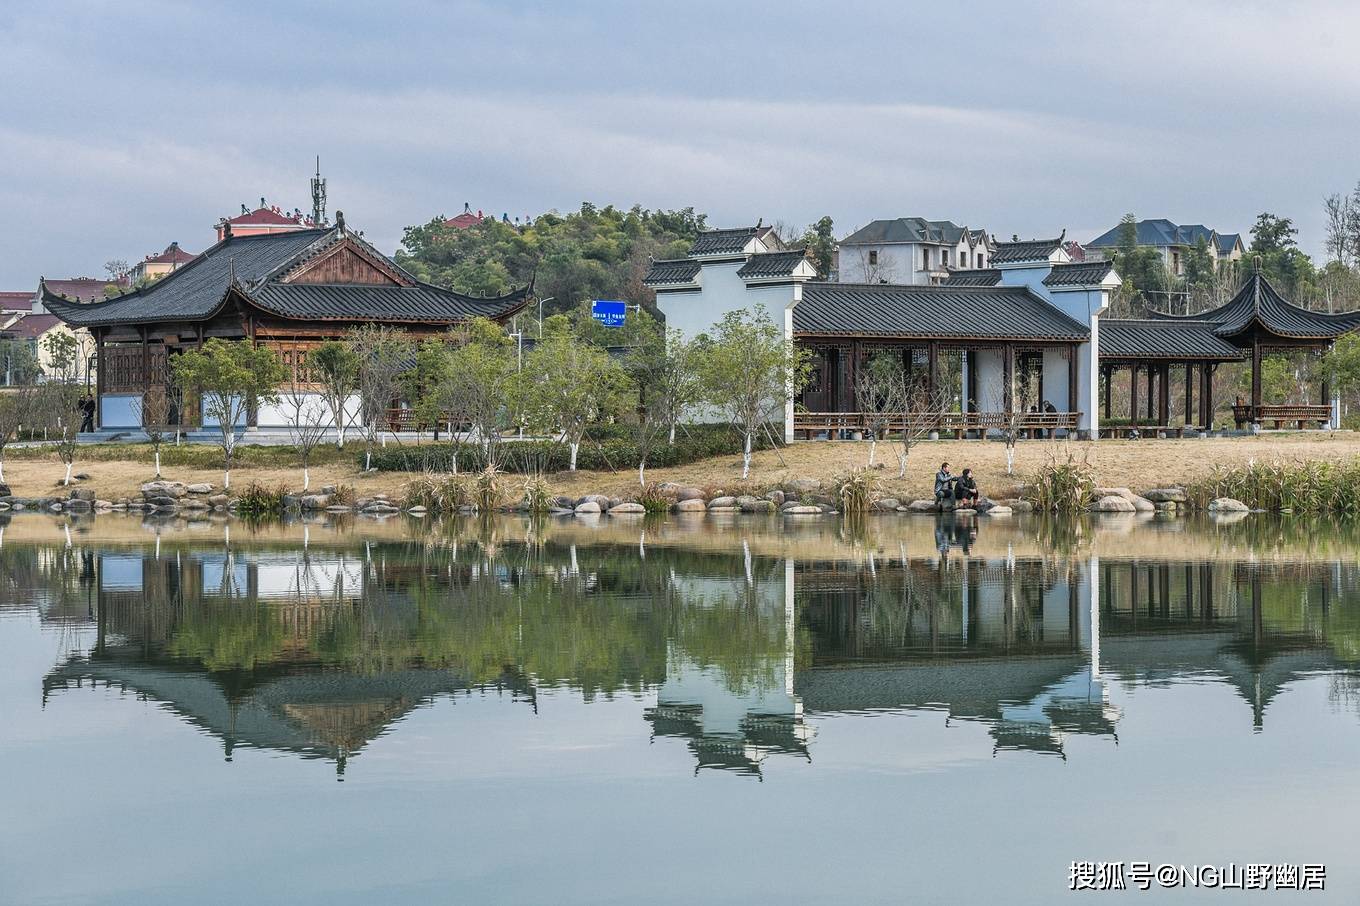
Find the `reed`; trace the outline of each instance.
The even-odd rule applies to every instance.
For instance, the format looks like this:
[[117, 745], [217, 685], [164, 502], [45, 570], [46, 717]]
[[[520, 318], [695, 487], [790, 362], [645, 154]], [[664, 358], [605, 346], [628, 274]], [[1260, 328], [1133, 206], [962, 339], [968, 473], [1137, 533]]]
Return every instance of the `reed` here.
[[852, 471], [838, 480], [836, 490], [842, 512], [846, 514], [861, 514], [867, 512], [872, 504], [879, 482], [877, 475], [866, 468], [852, 469]]
[[1084, 455], [1079, 460], [1070, 450], [1063, 461], [1051, 456], [1031, 478], [1029, 495], [1037, 510], [1066, 516], [1075, 515], [1085, 510], [1093, 498], [1096, 484], [1094, 470]]
[[409, 509], [418, 506], [435, 513], [452, 512], [470, 503], [470, 496], [465, 482], [457, 476], [449, 474], [427, 473], [403, 485], [402, 493], [402, 508]]
[[251, 482], [236, 499], [236, 514], [244, 518], [257, 519], [278, 516], [284, 512], [284, 499], [288, 492], [286, 486], [280, 484], [271, 488], [257, 482]]
[[1294, 461], [1253, 462], [1236, 466], [1215, 466], [1206, 478], [1191, 484], [1187, 491], [1188, 502], [1202, 510], [1215, 498], [1228, 497], [1236, 499], [1255, 509], [1311, 515], [1330, 515], [1343, 518], [1360, 517], [1360, 459], [1346, 462], [1318, 461], [1314, 462]]
[[552, 507], [554, 496], [551, 488], [546, 478], [541, 475], [534, 475], [525, 481], [523, 499], [525, 507], [532, 513], [545, 513]]
[[472, 502], [482, 514], [492, 513], [500, 507], [502, 500], [502, 492], [499, 471], [493, 467], [488, 466], [476, 475], [472, 482], [471, 492]]
[[663, 513], [668, 512], [675, 501], [675, 494], [665, 491], [656, 483], [644, 485], [637, 498], [638, 501], [648, 513]]

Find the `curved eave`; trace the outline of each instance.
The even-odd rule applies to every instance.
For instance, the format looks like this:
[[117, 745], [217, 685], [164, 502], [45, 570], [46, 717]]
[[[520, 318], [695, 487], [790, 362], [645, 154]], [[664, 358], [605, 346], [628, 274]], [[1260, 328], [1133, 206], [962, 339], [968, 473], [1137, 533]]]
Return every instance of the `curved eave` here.
[[89, 328], [96, 327], [110, 327], [129, 324], [156, 324], [206, 321], [220, 314], [225, 307], [229, 293], [224, 293], [212, 310], [201, 316], [188, 316], [177, 314], [163, 316], [131, 318], [120, 317], [118, 312], [127, 303], [141, 296], [140, 290], [95, 303], [83, 303], [73, 302], [50, 292], [43, 283], [41, 287], [41, 302], [47, 310], [69, 326]]
[[979, 348], [983, 348], [999, 343], [1058, 343], [1063, 344], [1089, 342], [1089, 336], [1024, 334], [979, 336], [975, 334], [966, 336], [962, 335], [855, 331], [838, 332], [832, 331], [803, 331], [795, 329], [793, 333], [794, 339], [837, 339], [858, 338], [944, 342]]
[[[523, 311], [529, 304], [531, 289], [528, 285], [503, 296], [482, 298], [466, 296], [429, 284], [417, 282], [416, 286], [458, 299], [470, 307], [487, 306], [492, 303], [501, 303], [501, 308], [489, 307], [485, 310], [472, 313], [462, 313], [446, 318], [436, 318], [395, 315], [376, 316], [362, 313], [347, 315], [313, 314], [303, 315], [276, 308], [238, 287], [232, 294], [243, 304], [274, 317], [301, 323], [314, 322], [371, 322], [395, 324], [445, 325], [463, 322], [476, 317], [485, 317], [495, 320], [509, 318]], [[398, 293], [402, 291], [401, 287], [382, 291]]]

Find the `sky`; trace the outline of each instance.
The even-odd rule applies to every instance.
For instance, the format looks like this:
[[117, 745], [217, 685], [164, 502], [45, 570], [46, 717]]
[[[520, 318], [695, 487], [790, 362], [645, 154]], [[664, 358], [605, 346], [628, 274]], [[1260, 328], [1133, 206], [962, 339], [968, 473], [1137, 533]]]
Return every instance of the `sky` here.
[[1000, 236], [1094, 238], [1128, 212], [1245, 233], [1261, 210], [1295, 218], [1304, 250], [1322, 255], [1322, 198], [1360, 181], [1360, 62], [1351, 45], [1360, 31], [1360, 4], [1144, 1], [1134, 4], [974, 2], [958, 7], [866, 2], [514, 2], [83, 2], [0, 0], [0, 290], [35, 288], [38, 278], [100, 275], [109, 259], [137, 260], [176, 241], [194, 253], [212, 244], [214, 222], [264, 198], [284, 208], [310, 208], [308, 181], [319, 154], [334, 211], [387, 253], [396, 250], [404, 227], [471, 208], [513, 217], [593, 203], [660, 208], [696, 207], [715, 227], [777, 222], [798, 227], [830, 213], [840, 237], [876, 218], [919, 215], [986, 229]]

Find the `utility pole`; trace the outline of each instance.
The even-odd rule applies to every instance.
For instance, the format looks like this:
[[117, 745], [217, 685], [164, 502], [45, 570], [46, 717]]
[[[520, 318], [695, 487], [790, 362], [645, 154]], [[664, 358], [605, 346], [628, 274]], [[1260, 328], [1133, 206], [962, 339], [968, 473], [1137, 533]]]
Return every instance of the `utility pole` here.
[[311, 190], [313, 206], [312, 211], [313, 226], [319, 227], [324, 224], [326, 217], [326, 204], [327, 196], [326, 181], [321, 175], [319, 165], [319, 154], [316, 159], [316, 169], [315, 174], [311, 181]]

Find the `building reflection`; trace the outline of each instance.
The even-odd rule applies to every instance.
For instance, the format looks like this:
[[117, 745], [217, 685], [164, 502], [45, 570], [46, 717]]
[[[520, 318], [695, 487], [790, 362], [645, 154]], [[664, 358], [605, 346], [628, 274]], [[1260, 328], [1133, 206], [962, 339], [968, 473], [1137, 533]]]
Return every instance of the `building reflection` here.
[[592, 699], [627, 694], [643, 697], [645, 728], [659, 747], [685, 746], [695, 767], [760, 776], [770, 759], [815, 760], [818, 719], [835, 714], [891, 711], [940, 715], [951, 726], [985, 727], [994, 755], [1012, 750], [1068, 758], [1074, 738], [1117, 742], [1121, 714], [1110, 693], [1119, 685], [1161, 685], [1189, 679], [1226, 684], [1248, 705], [1253, 726], [1264, 729], [1270, 702], [1295, 679], [1321, 670], [1348, 671], [1360, 655], [1360, 574], [1349, 564], [988, 556], [964, 551], [974, 538], [969, 528], [956, 546], [951, 528], [944, 546], [922, 553], [865, 549], [859, 557], [779, 559], [735, 551], [618, 543], [559, 543], [545, 537], [457, 537], [326, 549], [194, 543], [156, 549], [3, 545], [0, 554], [7, 599], [37, 611], [43, 622], [87, 639], [43, 679], [44, 699], [97, 685], [150, 700], [217, 740], [228, 759], [243, 746], [330, 760], [341, 775], [350, 760], [416, 710], [436, 700], [488, 695], [527, 712], [549, 705], [548, 690]]

